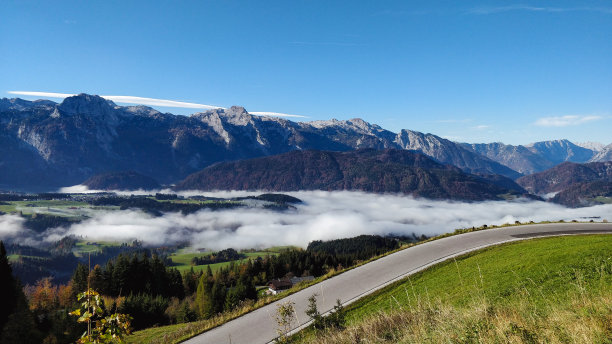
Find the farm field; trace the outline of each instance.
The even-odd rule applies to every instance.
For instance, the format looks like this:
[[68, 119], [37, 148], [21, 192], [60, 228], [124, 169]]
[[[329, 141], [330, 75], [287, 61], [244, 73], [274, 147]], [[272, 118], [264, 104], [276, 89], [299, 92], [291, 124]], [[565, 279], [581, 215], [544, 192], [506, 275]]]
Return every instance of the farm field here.
[[[191, 264], [192, 259], [196, 257], [204, 257], [210, 255], [212, 251], [204, 252], [193, 252], [192, 250], [184, 249], [179, 249], [178, 251], [170, 255], [169, 257], [175, 265], [172, 267], [177, 269], [181, 272], [187, 271], [192, 268], [197, 272], [206, 269], [207, 266], [210, 265], [211, 269], [213, 272], [223, 267], [229, 266], [232, 262], [223, 262], [214, 264], [196, 265]], [[249, 252], [245, 252], [246, 258], [234, 261], [239, 263], [244, 262], [250, 259], [255, 259], [259, 257], [263, 258], [270, 255], [278, 255], [283, 248], [277, 247], [273, 248], [267, 249], [261, 251]]]

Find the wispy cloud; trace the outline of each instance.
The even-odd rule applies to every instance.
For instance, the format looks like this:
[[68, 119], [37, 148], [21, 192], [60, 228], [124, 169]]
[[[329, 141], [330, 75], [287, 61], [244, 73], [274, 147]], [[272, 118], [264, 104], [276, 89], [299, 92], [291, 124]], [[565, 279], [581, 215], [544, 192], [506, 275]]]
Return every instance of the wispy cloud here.
[[[102, 95], [100, 96], [104, 98], [120, 104], [138, 104], [151, 106], [181, 108], [204, 109], [225, 109], [222, 107], [218, 106], [194, 103], [170, 100], [132, 96]], [[9, 94], [30, 96], [52, 98], [58, 98], [62, 99], [76, 95], [74, 94], [49, 92], [23, 91], [8, 91]], [[282, 117], [294, 117], [307, 118], [307, 116], [296, 115], [273, 112], [248, 112], [254, 115]]]
[[[169, 100], [150, 98], [131, 96], [124, 96], [102, 95], [100, 96], [117, 103], [128, 104], [139, 104], [153, 106], [183, 108], [206, 109], [218, 109], [223, 107], [194, 103], [184, 102]], [[64, 98], [76, 95], [74, 94], [59, 93], [49, 92], [14, 91], [8, 91], [9, 94], [46, 97], [55, 98]]]
[[597, 12], [607, 14], [612, 14], [612, 8], [602, 7], [546, 7], [525, 5], [517, 4], [518, 5], [488, 7], [490, 6], [475, 7], [468, 10], [469, 14], [485, 15], [513, 11], [545, 12], [551, 13], [572, 12]]
[[480, 130], [484, 130], [490, 128], [490, 125], [486, 125], [482, 124], [483, 125], [478, 125], [471, 128], [473, 129]]
[[63, 98], [61, 99], [75, 95], [73, 94], [64, 93], [46, 92], [24, 91], [9, 91], [6, 93], [16, 95], [34, 96], [38, 97], [59, 98]]
[[603, 116], [591, 115], [565, 115], [567, 116], [548, 117], [544, 117], [539, 119], [534, 123], [536, 126], [549, 127], [559, 127], [574, 126], [579, 125], [590, 122], [603, 119]]

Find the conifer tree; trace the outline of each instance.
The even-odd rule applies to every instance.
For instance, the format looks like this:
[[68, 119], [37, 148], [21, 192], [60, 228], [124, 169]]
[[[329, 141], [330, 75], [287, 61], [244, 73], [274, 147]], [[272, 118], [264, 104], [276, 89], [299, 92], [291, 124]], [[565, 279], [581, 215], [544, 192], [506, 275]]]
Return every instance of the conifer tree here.
[[200, 278], [197, 289], [196, 294], [196, 304], [200, 317], [205, 319], [208, 318], [214, 314], [212, 295], [212, 284], [209, 277], [207, 275], [209, 274], [203, 274]]
[[0, 278], [2, 291], [0, 297], [0, 331], [6, 323], [10, 314], [15, 310], [16, 304], [16, 297], [14, 287], [15, 282], [12, 274], [12, 270], [7, 257], [5, 247], [2, 241], [0, 241]]
[[0, 296], [0, 344], [9, 343], [38, 343], [42, 340], [40, 332], [37, 329], [32, 315], [29, 309], [28, 304], [20, 283], [13, 277], [11, 269], [3, 242], [0, 240], [0, 283], [2, 290]]

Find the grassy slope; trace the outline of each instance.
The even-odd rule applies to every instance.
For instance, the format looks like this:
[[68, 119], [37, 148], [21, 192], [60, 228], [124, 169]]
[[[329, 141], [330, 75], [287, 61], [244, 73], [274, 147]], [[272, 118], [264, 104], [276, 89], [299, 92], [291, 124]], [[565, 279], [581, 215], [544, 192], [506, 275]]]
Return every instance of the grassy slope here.
[[525, 342], [604, 342], [612, 340], [612, 235], [590, 235], [536, 239], [488, 248], [435, 266], [388, 287], [358, 301], [348, 308], [347, 318], [348, 328], [340, 333], [332, 331], [326, 335], [316, 335], [310, 330], [304, 331], [296, 336], [299, 341], [320, 343], [389, 342]]
[[[249, 306], [226, 315], [224, 315], [219, 319], [214, 318], [210, 320], [200, 321], [157, 328], [151, 328], [139, 331], [128, 338], [128, 343], [160, 343], [165, 342], [177, 343], [181, 341], [203, 332], [213, 327], [218, 326], [228, 321], [237, 317], [283, 297], [291, 293], [280, 294], [272, 298], [268, 297], [264, 300], [259, 300], [255, 305]], [[446, 237], [476, 231], [491, 229], [491, 228], [510, 227], [520, 225], [536, 224], [531, 222], [524, 224], [506, 224], [498, 226], [458, 229], [453, 232], [447, 233], [418, 243], [406, 245], [395, 251], [389, 252], [373, 258], [358, 265], [366, 264], [371, 261], [375, 260], [387, 255], [410, 247], [416, 245]], [[315, 284], [323, 280], [339, 274], [346, 270], [333, 271], [319, 278], [314, 281], [292, 291], [295, 292], [304, 288], [308, 285]], [[280, 246], [267, 249], [265, 251], [281, 251], [291, 247], [289, 246]], [[155, 336], [162, 328], [167, 328], [162, 338]], [[555, 223], [548, 221], [544, 221], [537, 224]], [[310, 332], [304, 331], [300, 335], [308, 334]], [[355, 268], [351, 266], [348, 270]]]
[[[189, 270], [192, 268], [197, 272], [206, 269], [207, 265], [201, 265], [191, 266], [191, 260], [195, 257], [202, 257], [210, 255], [212, 252], [193, 253], [188, 251], [185, 249], [181, 249], [169, 256], [175, 265], [171, 267], [178, 269], [181, 273]], [[275, 250], [263, 250], [265, 251], [249, 252], [244, 254], [248, 257], [247, 258], [233, 262], [236, 263], [240, 263], [245, 262], [249, 259], [253, 259], [259, 257], [263, 258], [269, 255], [278, 255], [279, 251]], [[223, 263], [210, 264], [211, 270], [214, 272], [222, 267], [230, 266], [231, 262], [221, 262]]]
[[87, 241], [83, 240], [85, 241], [80, 241], [76, 243], [72, 251], [76, 255], [74, 256], [80, 257], [84, 256], [89, 253], [96, 253], [101, 252], [104, 247], [120, 246], [121, 244], [119, 242], [101, 241]]

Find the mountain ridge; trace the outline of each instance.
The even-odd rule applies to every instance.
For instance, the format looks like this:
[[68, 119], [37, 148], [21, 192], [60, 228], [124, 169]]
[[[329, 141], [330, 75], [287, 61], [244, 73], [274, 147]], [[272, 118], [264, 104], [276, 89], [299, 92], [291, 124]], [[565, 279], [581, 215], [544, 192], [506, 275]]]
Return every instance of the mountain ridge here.
[[452, 165], [443, 165], [417, 151], [390, 149], [379, 150], [371, 149], [360, 149], [346, 152], [335, 152], [310, 150], [294, 151], [278, 155], [228, 162], [217, 163], [191, 175], [175, 186], [175, 190], [198, 190], [203, 191], [226, 190], [264, 190], [277, 192], [305, 190], [355, 190], [380, 193], [385, 192], [410, 194], [416, 197], [424, 197], [438, 199], [477, 200], [500, 199], [500, 195], [514, 192], [484, 179], [464, 172]]
[[[0, 186], [11, 188], [22, 186], [55, 188], [77, 184], [90, 177], [109, 170], [122, 171], [133, 171], [150, 176], [165, 185], [181, 180], [188, 175], [216, 162], [245, 159], [307, 149], [346, 151], [361, 148], [401, 148], [396, 134], [359, 119], [343, 121], [295, 122], [280, 118], [250, 115], [243, 107], [211, 110], [187, 116], [178, 116], [161, 112], [145, 106], [119, 106], [98, 96], [80, 94], [56, 103], [50, 101], [0, 100], [0, 165], [3, 170], [0, 180]], [[452, 148], [453, 152], [440, 162], [457, 164], [469, 172], [477, 171], [488, 174], [502, 174], [515, 178], [517, 173], [491, 160], [457, 146], [453, 143], [431, 134], [421, 134], [432, 142], [439, 143], [438, 149]]]
[[612, 144], [597, 152], [574, 144], [566, 140], [560, 140], [516, 146], [499, 143], [485, 144], [461, 144], [438, 136], [405, 129], [395, 133], [360, 119], [295, 122], [283, 118], [251, 115], [244, 107], [235, 106], [225, 109], [210, 110], [186, 116], [172, 115], [144, 106], [121, 106], [96, 95], [80, 94], [58, 103], [47, 100], [28, 101], [17, 98], [0, 100], [0, 187], [10, 189], [24, 187], [53, 189], [58, 187], [75, 185], [88, 178], [107, 171], [133, 171], [153, 178], [164, 184], [172, 184], [214, 163], [275, 155], [297, 150], [346, 151], [365, 148], [417, 150], [441, 163], [457, 166], [465, 172], [482, 175], [499, 174], [514, 180], [526, 173], [537, 172], [554, 166], [554, 161], [583, 160], [592, 153], [592, 160], [612, 159]]

